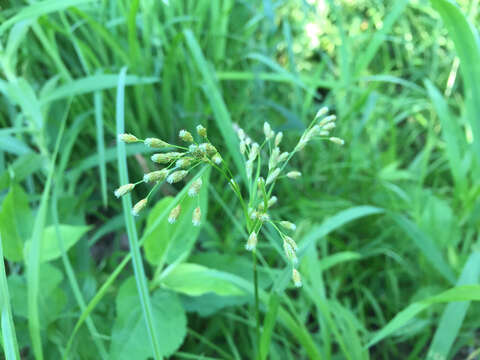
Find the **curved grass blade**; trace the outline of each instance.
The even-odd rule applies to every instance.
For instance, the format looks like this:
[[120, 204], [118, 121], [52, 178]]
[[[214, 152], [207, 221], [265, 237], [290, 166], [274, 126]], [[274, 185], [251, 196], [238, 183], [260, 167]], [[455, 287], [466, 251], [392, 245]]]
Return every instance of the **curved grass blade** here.
[[454, 1], [446, 0], [430, 0], [434, 8], [440, 15], [454, 43], [456, 51], [460, 60], [460, 70], [464, 84], [466, 96], [466, 107], [467, 117], [472, 128], [474, 141], [474, 147], [477, 157], [477, 161], [480, 162], [480, 121], [479, 117], [480, 111], [480, 68], [478, 65], [480, 62], [480, 38], [478, 33], [474, 26], [469, 22], [467, 18], [461, 11]]
[[1, 316], [0, 316], [4, 355], [6, 360], [20, 360], [20, 356], [11, 308], [10, 297], [7, 283], [2, 246], [2, 238], [0, 233], [0, 306]]
[[[461, 302], [455, 302], [448, 304], [442, 315], [440, 322], [434, 336], [428, 352], [427, 359], [432, 359], [449, 358], [449, 353], [465, 318], [466, 313], [471, 303], [467, 301], [463, 301]], [[478, 283], [480, 272], [480, 252], [475, 252], [469, 256], [458, 281], [457, 286], [473, 284]]]
[[103, 101], [102, 94], [99, 90], [94, 93], [95, 122], [96, 124], [97, 148], [99, 159], [99, 170], [101, 187], [102, 199], [105, 209], [108, 205], [107, 186], [106, 164], [105, 157], [104, 131], [103, 133]]
[[368, 348], [372, 346], [391, 335], [422, 311], [435, 304], [448, 302], [471, 301], [480, 301], [480, 285], [464, 285], [462, 286], [454, 287], [438, 295], [431, 297], [419, 302], [414, 302], [398, 314], [383, 328], [378, 332], [366, 346]]
[[[146, 277], [138, 244], [138, 238], [137, 231], [134, 219], [131, 213], [132, 207], [131, 195], [122, 196], [122, 205], [129, 242], [135, 278], [145, 320], [155, 360], [162, 359], [161, 350], [158, 341], [153, 319], [152, 307]], [[124, 133], [124, 105], [126, 66], [121, 71], [118, 79], [118, 83], [116, 103], [116, 125], [118, 134]], [[118, 166], [119, 178], [120, 184], [128, 184], [128, 176], [125, 145], [122, 141], [117, 143]]]

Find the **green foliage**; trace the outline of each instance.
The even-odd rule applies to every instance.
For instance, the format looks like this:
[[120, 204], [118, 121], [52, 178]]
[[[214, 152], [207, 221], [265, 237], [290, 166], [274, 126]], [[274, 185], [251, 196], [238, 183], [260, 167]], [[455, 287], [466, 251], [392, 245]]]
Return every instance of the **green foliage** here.
[[[150, 358], [295, 359], [452, 359], [474, 357], [478, 347], [480, 183], [480, 53], [478, 1], [263, 1], [221, 0], [171, 1], [11, 0], [0, 5], [0, 297], [1, 322], [0, 359], [146, 359]], [[244, 211], [232, 190], [216, 172], [199, 168], [203, 183], [198, 199], [186, 196], [195, 174], [189, 175], [183, 183], [155, 187], [146, 209], [133, 219], [130, 207], [154, 188], [144, 182], [120, 201], [112, 193], [118, 186], [159, 168], [148, 159], [154, 150], [139, 144], [116, 143], [118, 132], [132, 133], [142, 138], [159, 137], [177, 145], [177, 131], [203, 124], [243, 192], [246, 173], [233, 125], [237, 123], [254, 139], [260, 139], [264, 120], [284, 134], [280, 149], [291, 150], [319, 108], [325, 105], [338, 117], [336, 133], [346, 141], [342, 149], [313, 141], [288, 164], [303, 174], [298, 180], [280, 178], [274, 192], [279, 202], [269, 210], [271, 218], [293, 221], [303, 288], [294, 290], [279, 236], [269, 224], [258, 235], [259, 338], [255, 328], [253, 260], [244, 249], [248, 235], [243, 226]], [[190, 216], [197, 205], [202, 206], [202, 226], [193, 228]], [[180, 203], [181, 216], [173, 226], [166, 221], [171, 209]]]

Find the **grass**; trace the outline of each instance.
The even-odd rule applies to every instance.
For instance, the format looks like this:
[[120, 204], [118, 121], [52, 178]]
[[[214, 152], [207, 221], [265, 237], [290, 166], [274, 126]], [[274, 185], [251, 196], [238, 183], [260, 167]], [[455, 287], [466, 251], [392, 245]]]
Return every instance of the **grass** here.
[[[0, 226], [2, 258], [0, 273], [1, 342], [0, 355], [8, 359], [97, 359], [120, 353], [126, 358], [201, 358], [318, 359], [467, 358], [478, 353], [478, 233], [480, 76], [479, 71], [478, 1], [316, 1], [300, 2], [223, 0], [201, 1], [57, 1], [28, 2], [19, 0], [0, 4]], [[114, 199], [113, 190], [128, 179], [138, 179], [155, 168], [149, 160], [150, 151], [140, 144], [116, 144], [116, 134], [124, 129], [142, 138], [153, 136], [176, 143], [178, 130], [203, 124], [241, 185], [246, 176], [232, 123], [237, 123], [255, 138], [260, 137], [265, 119], [285, 135], [282, 148], [290, 149], [323, 104], [338, 116], [336, 134], [347, 141], [343, 148], [313, 142], [290, 165], [304, 174], [297, 182], [279, 181], [274, 193], [280, 199], [271, 215], [295, 222], [303, 286], [299, 291], [292, 286], [278, 235], [268, 226], [259, 237], [257, 265], [260, 328], [258, 339], [253, 302], [252, 258], [244, 249], [246, 238], [240, 203], [215, 172], [199, 174], [207, 185], [201, 199], [208, 207], [201, 230], [167, 228], [166, 219], [171, 209], [183, 199], [187, 187], [161, 186], [145, 212], [134, 220], [129, 211], [148, 184], [121, 202]], [[77, 232], [87, 224], [91, 229], [68, 249], [64, 225]], [[42, 255], [45, 246], [56, 251], [47, 263]], [[51, 274], [63, 274], [58, 286], [51, 288]], [[127, 340], [130, 333], [138, 342], [137, 346]]]

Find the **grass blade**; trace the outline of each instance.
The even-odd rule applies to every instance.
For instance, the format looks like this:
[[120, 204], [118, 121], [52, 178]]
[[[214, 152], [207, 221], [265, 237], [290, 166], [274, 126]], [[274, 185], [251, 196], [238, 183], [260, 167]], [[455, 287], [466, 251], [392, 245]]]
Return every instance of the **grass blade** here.
[[455, 276], [452, 270], [448, 264], [444, 259], [440, 251], [431, 238], [426, 235], [418, 226], [403, 216], [398, 214], [393, 214], [391, 218], [401, 227], [414, 243], [422, 252], [426, 258], [435, 269], [447, 280], [453, 285], [455, 282]]
[[8, 360], [20, 360], [20, 356], [13, 319], [11, 308], [10, 297], [8, 288], [3, 255], [2, 242], [1, 233], [0, 235], [0, 305], [1, 317], [0, 317], [4, 351], [5, 359]]
[[480, 162], [480, 123], [479, 119], [480, 109], [480, 68], [478, 65], [480, 61], [480, 39], [477, 31], [467, 18], [461, 11], [454, 1], [444, 0], [431, 0], [432, 5], [441, 16], [444, 23], [454, 43], [460, 62], [460, 69], [465, 88], [466, 98], [466, 106], [467, 116], [473, 131], [474, 143], [474, 148], [477, 155], [477, 161]]
[[[162, 359], [160, 347], [157, 338], [156, 330], [154, 326], [153, 316], [151, 302], [146, 277], [143, 266], [140, 250], [138, 244], [138, 237], [134, 219], [131, 213], [132, 207], [131, 194], [122, 197], [122, 204], [129, 242], [135, 278], [145, 320], [155, 360]], [[127, 68], [123, 67], [118, 78], [118, 83], [116, 105], [116, 125], [118, 134], [124, 133], [124, 97], [126, 69]], [[128, 176], [125, 146], [123, 142], [117, 142], [118, 167], [120, 184], [125, 184], [129, 183]]]
[[473, 300], [480, 301], [480, 285], [464, 285], [452, 288], [442, 293], [418, 302], [413, 303], [399, 313], [383, 328], [378, 332], [366, 346], [368, 348], [374, 345], [385, 338], [391, 335], [422, 311], [435, 304], [448, 302], [471, 301]]
[[195, 63], [202, 76], [205, 86], [205, 94], [209, 100], [215, 115], [215, 119], [229, 151], [239, 172], [242, 176], [243, 180], [247, 183], [245, 169], [239, 151], [239, 142], [233, 130], [231, 118], [226, 106], [215, 81], [200, 47], [192, 31], [187, 29], [184, 32], [188, 47]]
[[108, 205], [107, 188], [107, 179], [106, 170], [105, 149], [104, 139], [103, 124], [103, 102], [102, 93], [98, 90], [94, 95], [95, 120], [96, 126], [97, 149], [99, 160], [98, 164], [99, 168], [102, 197], [102, 199], [105, 209]]
[[68, 101], [63, 117], [57, 137], [54, 151], [51, 160], [50, 170], [46, 181], [38, 210], [33, 228], [33, 232], [30, 249], [26, 255], [26, 265], [27, 287], [28, 291], [27, 295], [28, 309], [28, 324], [34, 355], [37, 360], [43, 360], [43, 355], [40, 328], [38, 301], [39, 295], [40, 253], [42, 245], [43, 230], [46, 222], [47, 208], [53, 176], [55, 172], [55, 164], [58, 152], [65, 128], [66, 121], [70, 106], [71, 101]]
[[280, 297], [276, 292], [272, 292], [269, 301], [267, 309], [268, 309], [264, 322], [263, 330], [260, 341], [260, 359], [263, 360], [267, 359], [268, 354], [273, 331], [276, 321], [280, 301]]
[[[465, 301], [459, 302], [450, 303], [443, 312], [439, 325], [436, 331], [428, 353], [427, 358], [436, 359], [443, 358], [447, 359], [452, 346], [458, 335], [458, 333], [465, 318], [466, 313], [470, 305], [469, 301]], [[458, 281], [456, 286], [469, 285], [477, 283], [480, 275], [480, 252], [476, 252], [471, 254], [466, 263]]]

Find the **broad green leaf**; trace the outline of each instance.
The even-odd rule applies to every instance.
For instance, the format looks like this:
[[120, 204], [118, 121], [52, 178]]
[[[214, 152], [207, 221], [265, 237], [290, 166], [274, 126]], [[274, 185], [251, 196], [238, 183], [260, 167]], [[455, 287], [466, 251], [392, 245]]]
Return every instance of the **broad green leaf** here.
[[165, 261], [172, 263], [177, 260], [180, 256], [184, 256], [189, 253], [197, 238], [201, 227], [195, 227], [192, 223], [192, 215], [195, 207], [200, 206], [202, 213], [201, 223], [205, 221], [208, 208], [208, 201], [207, 203], [209, 177], [210, 171], [206, 171], [202, 178], [203, 184], [198, 196], [193, 198], [186, 196], [180, 201], [181, 211], [177, 221], [173, 224], [168, 223], [168, 212], [165, 213], [167, 209], [171, 207], [173, 198], [165, 198], [157, 203], [150, 213], [147, 219], [147, 224], [141, 242], [145, 241], [145, 252], [147, 260], [153, 265], [158, 265]]
[[[140, 360], [151, 358], [153, 354], [150, 344], [144, 319], [143, 318], [141, 305], [138, 300], [138, 295], [134, 278], [130, 277], [121, 286], [116, 299], [117, 317], [113, 326], [111, 339], [110, 358], [117, 360], [124, 360], [136, 359]], [[162, 356], [169, 356], [177, 350], [182, 343], [186, 334], [186, 317], [185, 312], [177, 296], [173, 293], [162, 290], [157, 290], [153, 294], [151, 299], [154, 325], [158, 334], [158, 340]]]
[[414, 302], [395, 316], [388, 324], [375, 334], [371, 341], [367, 345], [367, 347], [371, 347], [380, 341], [393, 334], [418, 314], [432, 305], [439, 303], [449, 302], [470, 301], [474, 300], [476, 301], [480, 301], [480, 285], [464, 285], [462, 286], [454, 287], [438, 295], [431, 297], [419, 302]]
[[146, 259], [153, 265], [159, 264], [162, 260], [168, 248], [171, 237], [172, 224], [169, 224], [166, 216], [160, 223], [156, 223], [157, 218], [163, 214], [173, 200], [173, 197], [165, 197], [155, 204], [155, 205], [148, 215], [145, 231], [146, 235], [143, 236], [145, 255]]
[[[43, 230], [42, 249], [41, 247], [40, 261], [43, 262], [54, 260], [61, 256], [61, 251], [56, 234], [55, 226], [48, 226]], [[82, 236], [91, 228], [88, 226], [59, 225], [61, 236], [64, 241], [64, 248], [66, 252], [82, 238]], [[30, 241], [28, 241], [26, 245], [26, 251], [29, 251], [30, 245]]]
[[244, 295], [243, 291], [233, 284], [225, 276], [224, 272], [208, 268], [201, 265], [189, 263], [184, 263], [177, 266], [162, 279], [161, 282], [163, 286], [172, 290], [191, 296], [199, 296], [208, 293], [214, 293], [223, 296], [233, 296]]
[[[40, 267], [39, 281], [42, 286], [42, 290], [39, 294], [39, 303], [40, 323], [42, 328], [45, 328], [59, 316], [66, 303], [66, 298], [63, 290], [59, 287], [63, 279], [62, 272], [52, 265], [48, 263], [43, 263]], [[13, 311], [15, 315], [27, 319], [29, 319], [27, 297], [27, 282], [25, 276], [16, 274], [8, 277], [8, 284], [11, 294], [12, 303], [14, 304]]]
[[11, 261], [21, 261], [23, 258], [23, 252], [24, 244], [30, 236], [33, 221], [33, 217], [30, 209], [27, 195], [19, 185], [14, 184], [5, 198], [2, 204], [0, 215], [0, 231], [2, 235], [2, 242], [5, 258]]
[[[460, 302], [449, 303], [443, 313], [431, 344], [427, 357], [428, 359], [449, 358], [449, 353], [459, 332], [470, 304], [467, 300]], [[469, 257], [457, 282], [457, 286], [473, 284], [478, 284], [480, 275], [480, 252], [475, 252]]]

